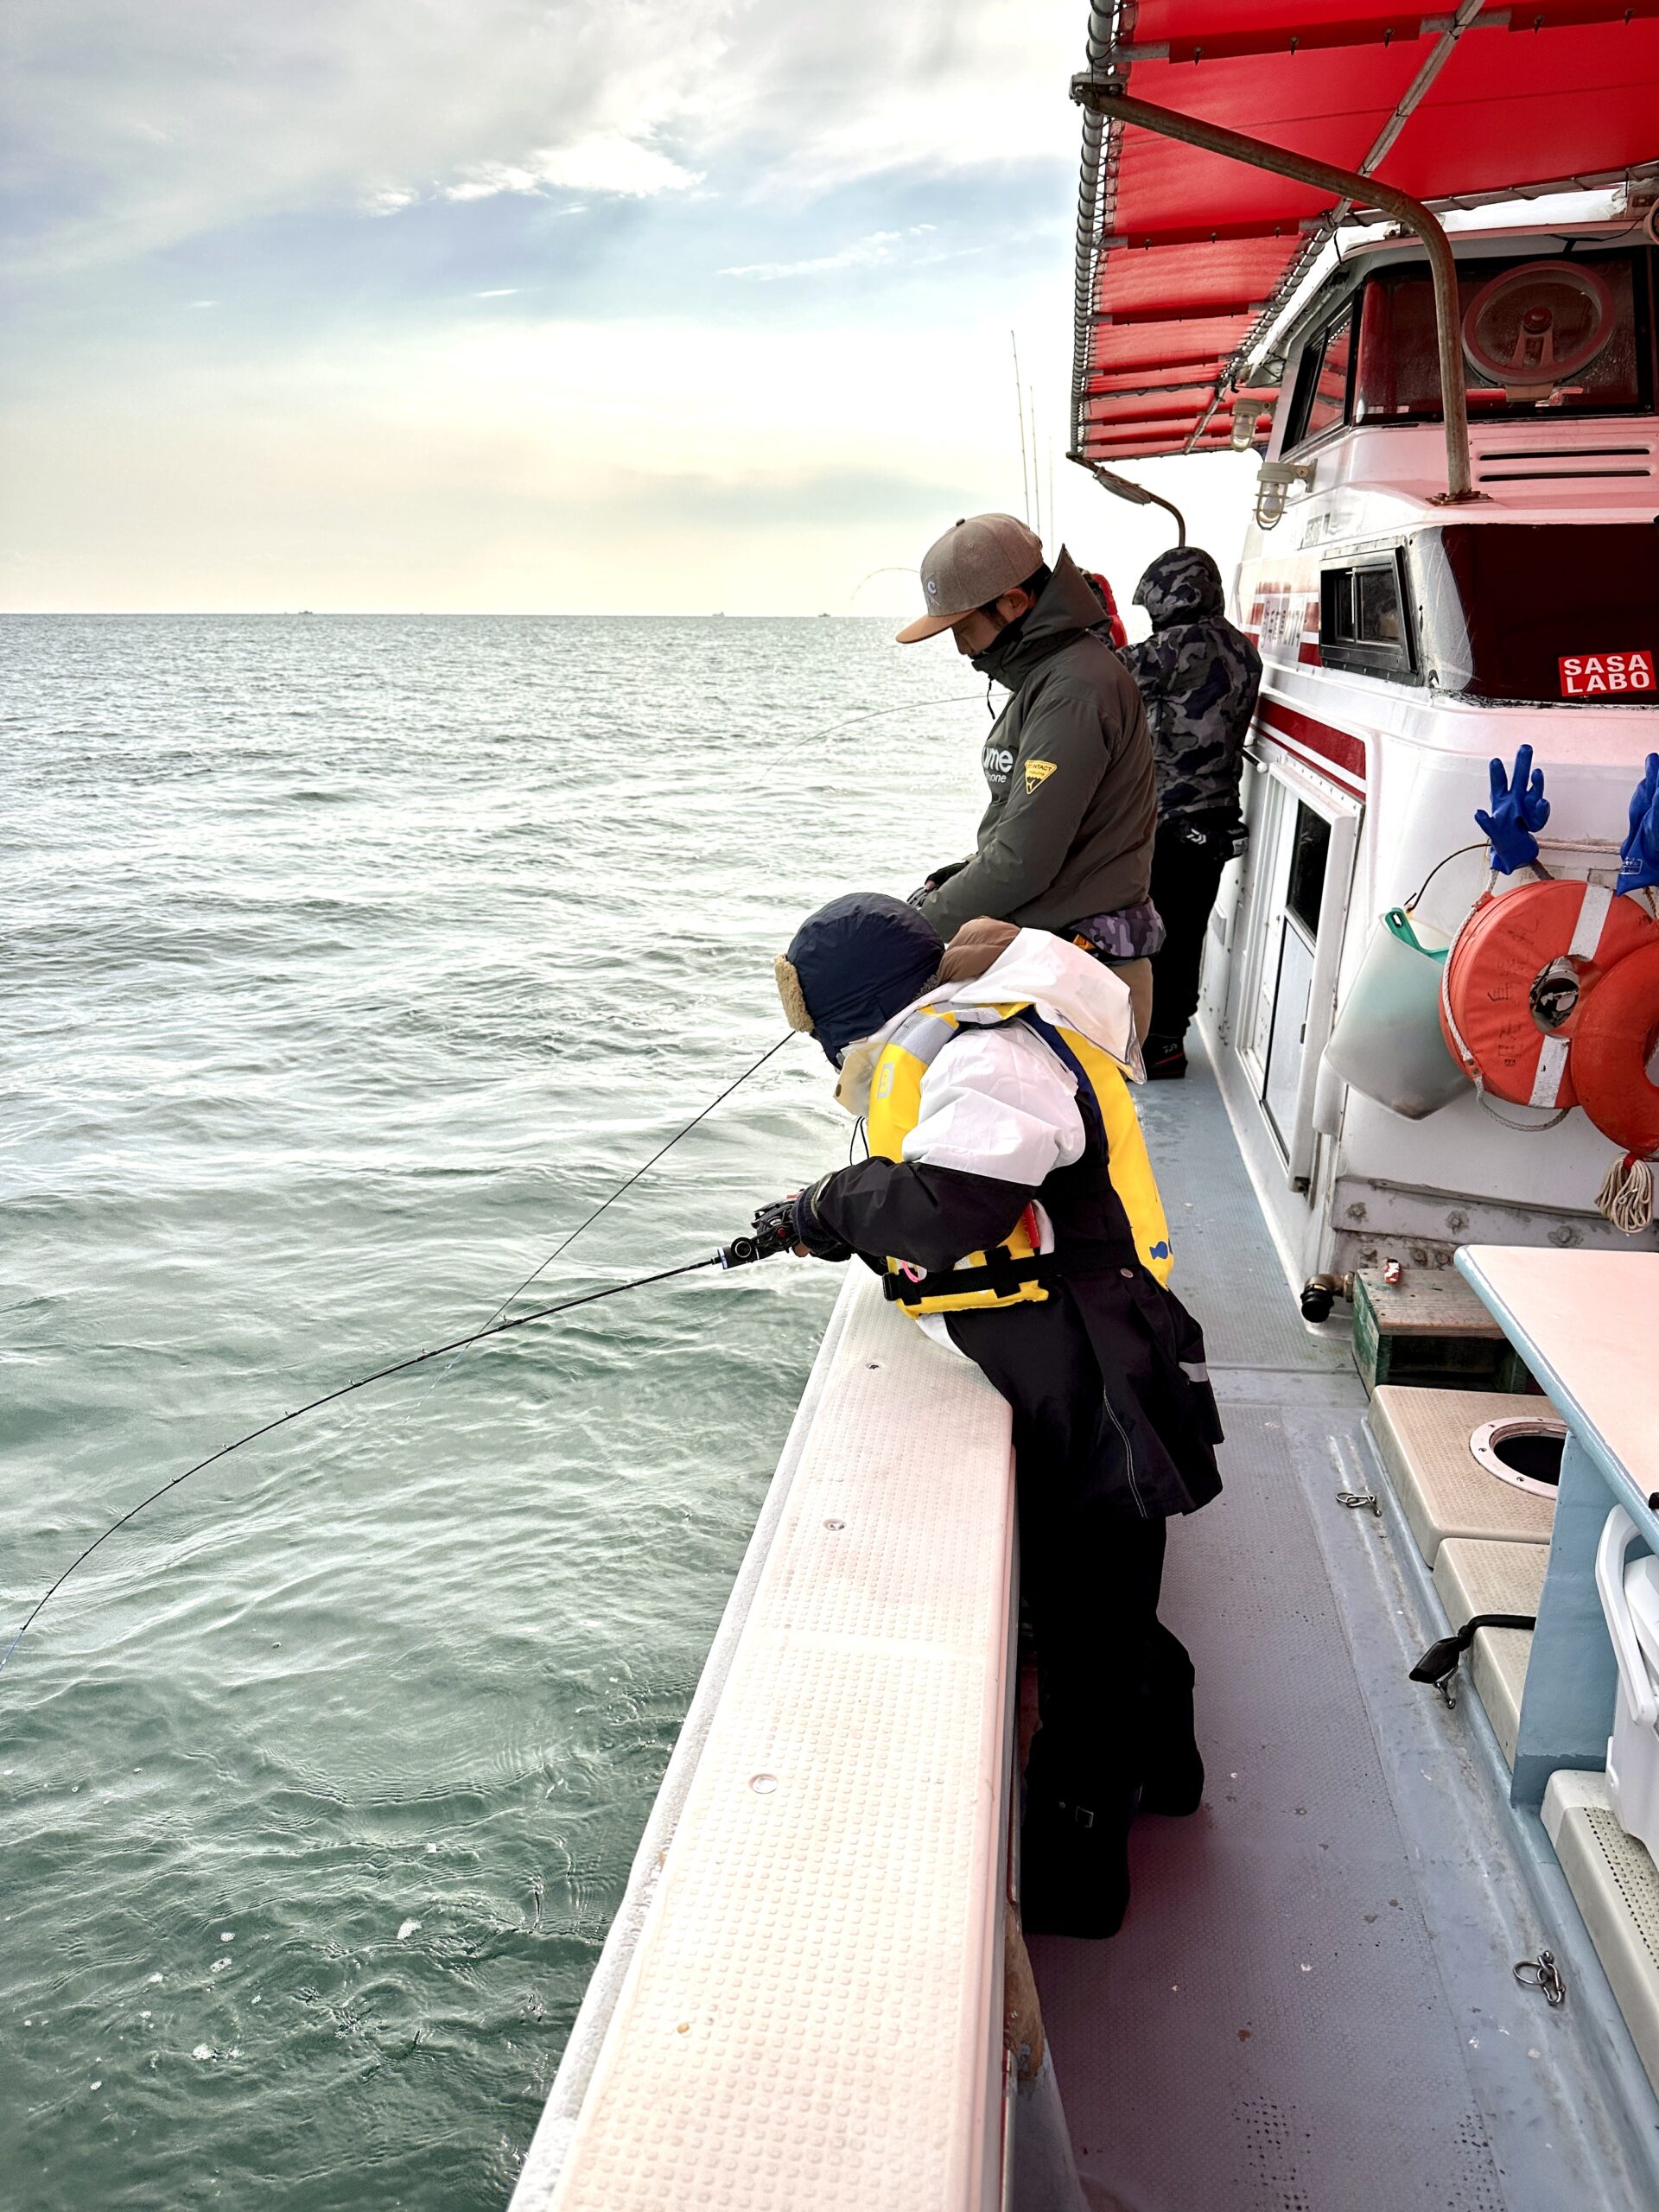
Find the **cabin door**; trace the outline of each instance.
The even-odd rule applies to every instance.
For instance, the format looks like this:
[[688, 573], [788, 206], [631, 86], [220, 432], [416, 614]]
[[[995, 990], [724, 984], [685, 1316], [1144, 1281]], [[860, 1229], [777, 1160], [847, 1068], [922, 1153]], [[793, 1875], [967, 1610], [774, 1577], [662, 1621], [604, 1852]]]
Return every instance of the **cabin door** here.
[[1270, 1015], [1262, 1101], [1281, 1147], [1288, 1154], [1293, 1141], [1306, 1037], [1308, 1012], [1316, 952], [1313, 940], [1291, 913], [1281, 915], [1276, 986]]
[[1251, 1011], [1240, 1038], [1240, 1053], [1293, 1185], [1306, 1187], [1313, 1159], [1312, 1097], [1318, 1058], [1325, 1041], [1357, 825], [1357, 810], [1339, 800], [1331, 804], [1312, 779], [1275, 772], [1267, 774], [1251, 831], [1256, 859], [1246, 1001]]

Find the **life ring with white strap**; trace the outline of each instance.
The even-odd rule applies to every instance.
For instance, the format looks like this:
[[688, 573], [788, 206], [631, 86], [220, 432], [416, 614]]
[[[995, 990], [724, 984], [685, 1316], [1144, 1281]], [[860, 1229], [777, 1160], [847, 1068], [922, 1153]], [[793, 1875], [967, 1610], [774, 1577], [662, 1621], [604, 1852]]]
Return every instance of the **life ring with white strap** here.
[[1659, 926], [1636, 899], [1578, 880], [1541, 880], [1522, 885], [1501, 896], [1485, 893], [1459, 929], [1442, 971], [1441, 1024], [1448, 1047], [1483, 1090], [1511, 1103], [1564, 1112], [1579, 1102], [1577, 1036], [1612, 970], [1647, 946], [1659, 947]]

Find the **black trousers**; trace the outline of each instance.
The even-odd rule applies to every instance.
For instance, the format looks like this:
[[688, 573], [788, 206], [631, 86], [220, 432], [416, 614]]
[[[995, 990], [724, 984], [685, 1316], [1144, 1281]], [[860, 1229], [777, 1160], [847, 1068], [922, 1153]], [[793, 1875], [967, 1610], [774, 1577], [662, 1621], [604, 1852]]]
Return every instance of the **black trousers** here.
[[1049, 1301], [1002, 1313], [951, 1316], [951, 1337], [982, 1368], [1013, 1408], [1022, 1595], [1036, 1639], [1040, 1724], [1026, 1775], [1030, 1795], [1097, 1808], [1103, 1817], [1123, 1806], [1135, 1789], [1191, 1745], [1192, 1665], [1185, 1647], [1157, 1618], [1166, 1543], [1166, 1520], [1136, 1512], [1118, 1465], [1122, 1444], [1105, 1402], [1096, 1355], [1070, 1296], [1064, 1290]]
[[1164, 922], [1166, 934], [1161, 950], [1152, 957], [1154, 998], [1150, 1027], [1151, 1038], [1178, 1044], [1183, 1038], [1198, 1005], [1205, 935], [1224, 866], [1230, 854], [1235, 812], [1230, 808], [1220, 811], [1180, 816], [1159, 823], [1155, 836], [1151, 876], [1151, 898]]

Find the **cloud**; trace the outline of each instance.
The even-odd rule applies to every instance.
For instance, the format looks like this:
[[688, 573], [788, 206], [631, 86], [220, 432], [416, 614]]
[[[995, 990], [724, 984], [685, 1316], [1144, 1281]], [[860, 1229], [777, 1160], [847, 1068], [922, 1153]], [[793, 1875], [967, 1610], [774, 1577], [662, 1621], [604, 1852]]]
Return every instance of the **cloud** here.
[[726, 0], [687, 16], [671, 0], [283, 0], [281, 6], [249, 8], [245, 0], [160, 0], [137, 9], [120, 0], [11, 0], [8, 11], [8, 123], [0, 152], [0, 190], [14, 197], [25, 267], [36, 271], [126, 259], [251, 219], [338, 211], [388, 216], [459, 185], [487, 197], [503, 190], [576, 188], [632, 196], [667, 188], [682, 176], [670, 133], [686, 109], [685, 80], [706, 79], [721, 42]]
[[10, 104], [0, 186], [16, 196], [23, 264], [38, 271], [137, 256], [251, 219], [339, 210], [385, 218], [440, 196], [461, 203], [572, 190], [636, 200], [684, 192], [702, 175], [725, 195], [782, 204], [892, 170], [944, 174], [1071, 154], [1077, 127], [1065, 86], [1080, 55], [1079, 0], [960, 0], [899, 10], [887, 0], [842, 0], [833, 8], [735, 0], [313, 0], [251, 9], [242, 0], [10, 0], [8, 15]]
[[[1024, 257], [995, 292], [964, 292], [950, 318], [945, 376], [937, 317], [881, 327], [838, 312], [814, 327], [810, 343], [782, 312], [744, 326], [615, 319], [603, 323], [446, 302], [443, 319], [414, 331], [389, 327], [342, 346], [329, 334], [298, 332], [276, 357], [227, 324], [211, 349], [175, 322], [110, 367], [95, 357], [14, 408], [10, 426], [7, 537], [27, 561], [0, 575], [0, 607], [234, 607], [807, 612], [842, 607], [872, 569], [906, 569], [954, 516], [985, 508], [1021, 512], [1023, 472], [1008, 385], [1007, 324], [1020, 326], [1022, 366], [1038, 391], [1045, 534], [1110, 574], [1125, 607], [1141, 569], [1167, 542], [1167, 517], [1109, 499], [1064, 461], [1065, 320], [1051, 313], [1065, 270]], [[1227, 567], [1247, 511], [1254, 459], [1212, 455], [1139, 467]], [[890, 601], [871, 587], [858, 607], [908, 606], [910, 592], [893, 578]], [[1051, 445], [1061, 531], [1047, 520]]]
[[696, 185], [702, 179], [649, 144], [621, 137], [594, 135], [567, 149], [547, 148], [531, 155], [524, 164], [493, 162], [477, 165], [467, 177], [443, 188], [442, 197], [460, 202], [487, 198], [504, 193], [530, 194], [554, 188], [642, 199]]
[[14, 411], [11, 542], [30, 546], [35, 564], [0, 595], [14, 606], [294, 605], [604, 608], [832, 607], [874, 565], [909, 563], [954, 513], [1020, 502], [1019, 458], [1005, 400], [1007, 299], [996, 301], [983, 327], [964, 318], [958, 372], [940, 389], [938, 331], [827, 330], [806, 350], [791, 327], [676, 327], [672, 381], [663, 377], [661, 327], [644, 320], [596, 324], [496, 314], [485, 303], [413, 343], [392, 330], [345, 351], [320, 338], [282, 358], [190, 349], [156, 377], [152, 355], [120, 385], [67, 385]]
[[924, 222], [900, 231], [878, 231], [836, 252], [787, 263], [772, 262], [736, 265], [720, 269], [718, 275], [766, 282], [876, 265], [891, 262], [905, 241], [931, 234], [936, 226]]
[[[8, 109], [0, 155], [28, 340], [6, 353], [7, 505], [31, 566], [3, 596], [31, 606], [828, 607], [874, 567], [906, 565], [951, 515], [1024, 496], [1006, 342], [1011, 322], [1043, 403], [1043, 466], [1063, 433], [1077, 118], [1065, 92], [1082, 42], [1081, 0], [7, 0]], [[995, 280], [943, 288], [938, 265], [971, 251]], [[1085, 486], [1108, 546], [1124, 519]]]

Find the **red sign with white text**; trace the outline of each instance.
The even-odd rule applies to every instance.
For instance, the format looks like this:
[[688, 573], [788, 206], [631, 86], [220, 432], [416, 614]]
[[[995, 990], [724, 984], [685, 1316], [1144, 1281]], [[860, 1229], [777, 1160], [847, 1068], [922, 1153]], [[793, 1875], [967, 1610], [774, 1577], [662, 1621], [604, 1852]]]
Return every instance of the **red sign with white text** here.
[[1655, 661], [1651, 651], [1635, 651], [1561, 657], [1558, 662], [1562, 697], [1615, 697], [1656, 694]]

